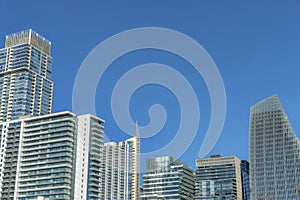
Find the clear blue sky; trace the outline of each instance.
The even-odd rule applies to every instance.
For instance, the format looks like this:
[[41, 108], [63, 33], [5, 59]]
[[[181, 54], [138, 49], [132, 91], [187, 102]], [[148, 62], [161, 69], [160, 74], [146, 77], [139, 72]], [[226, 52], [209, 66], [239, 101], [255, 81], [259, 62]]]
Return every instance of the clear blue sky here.
[[[206, 49], [217, 65], [224, 81], [227, 97], [227, 115], [222, 135], [210, 154], [235, 155], [242, 159], [248, 159], [248, 144], [249, 112], [250, 106], [263, 99], [276, 93], [278, 94], [293, 126], [298, 136], [300, 135], [300, 95], [299, 91], [300, 75], [300, 1], [238, 1], [169, 1], [88, 1], [80, 3], [76, 1], [18, 1], [0, 0], [0, 14], [1, 18], [0, 39], [0, 46], [4, 47], [5, 35], [11, 33], [31, 28], [52, 42], [54, 94], [53, 111], [72, 110], [72, 90], [77, 71], [87, 54], [100, 42], [115, 34], [129, 29], [149, 26], [170, 28], [181, 32], [191, 37], [197, 41]], [[187, 63], [174, 55], [158, 51], [146, 50], [132, 53], [122, 57], [114, 62], [100, 82], [96, 97], [97, 115], [106, 120], [105, 133], [112, 139], [117, 141], [129, 138], [117, 126], [112, 117], [110, 106], [110, 97], [114, 83], [125, 71], [136, 65], [151, 62], [164, 63], [177, 69], [189, 79], [197, 92], [200, 103], [201, 114], [200, 129], [194, 142], [181, 158], [193, 168], [210, 118], [210, 99], [206, 86], [201, 77], [195, 76], [194, 72]], [[168, 113], [168, 120], [163, 130], [153, 138], [142, 141], [142, 151], [146, 152], [157, 149], [165, 144], [172, 138], [178, 127], [180, 111], [175, 97], [167, 89], [156, 85], [143, 87], [135, 93], [130, 104], [132, 119], [138, 119], [141, 125], [146, 125], [149, 121], [147, 114], [149, 106], [156, 102], [164, 105]]]

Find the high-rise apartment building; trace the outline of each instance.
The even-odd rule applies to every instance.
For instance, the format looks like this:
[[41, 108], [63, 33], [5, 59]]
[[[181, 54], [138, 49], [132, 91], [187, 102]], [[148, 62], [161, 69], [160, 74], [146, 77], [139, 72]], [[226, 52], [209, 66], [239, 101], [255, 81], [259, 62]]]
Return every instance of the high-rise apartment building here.
[[51, 43], [32, 30], [29, 30], [17, 33], [6, 36], [6, 41], [5, 48], [0, 49], [0, 122], [2, 122], [17, 119], [21, 116], [37, 116], [51, 113], [52, 105], [53, 82], [51, 81], [52, 65], [52, 60], [50, 53]]
[[220, 155], [214, 155], [209, 158], [201, 159], [196, 160], [196, 189], [195, 200], [206, 200], [225, 199], [229, 199], [242, 200], [243, 198], [242, 178], [241, 171], [241, 161], [237, 157], [233, 156], [224, 157]]
[[171, 157], [165, 156], [167, 157], [160, 157], [149, 159], [147, 161], [147, 171], [143, 178], [143, 191], [139, 198], [142, 200], [157, 200], [162, 199], [179, 200], [193, 200], [194, 194], [194, 177], [195, 179], [194, 171], [185, 164], [177, 160], [175, 160]]
[[0, 199], [7, 200], [57, 199], [64, 200], [74, 199], [79, 200], [97, 200], [101, 198], [103, 170], [103, 120], [91, 115], [83, 115], [77, 116], [69, 111], [51, 114], [52, 104], [53, 82], [51, 81], [52, 61], [50, 54], [51, 43], [32, 30], [28, 30], [6, 36], [5, 48], [0, 49], [0, 166]]
[[101, 199], [106, 200], [113, 200], [117, 199], [128, 200], [139, 200], [140, 180], [140, 141], [139, 134], [137, 129], [135, 136], [125, 141], [117, 143], [113, 142], [109, 142], [104, 144], [103, 159], [103, 166], [104, 173], [102, 179], [102, 194]]
[[62, 112], [53, 114], [14, 120], [0, 123], [1, 140], [0, 145], [0, 199], [15, 200], [52, 199], [69, 200], [69, 199], [84, 200], [96, 200], [100, 199], [101, 183], [102, 151], [103, 145], [103, 120], [91, 115], [84, 115], [78, 116], [69, 112]]
[[258, 103], [251, 107], [250, 122], [250, 147], [249, 151], [250, 159], [250, 170], [251, 200], [281, 200], [285, 199], [292, 200], [300, 199], [299, 195], [296, 188], [300, 180], [300, 144], [277, 95], [274, 95]]

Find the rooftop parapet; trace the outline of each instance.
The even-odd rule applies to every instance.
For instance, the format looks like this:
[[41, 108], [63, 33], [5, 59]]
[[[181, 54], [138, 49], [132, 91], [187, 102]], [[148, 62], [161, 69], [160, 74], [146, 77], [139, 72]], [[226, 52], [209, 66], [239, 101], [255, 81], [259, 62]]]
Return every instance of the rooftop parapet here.
[[22, 44], [29, 44], [43, 52], [48, 55], [50, 55], [51, 43], [51, 42], [46, 39], [35, 32], [31, 29], [27, 30], [16, 33], [11, 34], [6, 36], [6, 40], [5, 47], [10, 47]]

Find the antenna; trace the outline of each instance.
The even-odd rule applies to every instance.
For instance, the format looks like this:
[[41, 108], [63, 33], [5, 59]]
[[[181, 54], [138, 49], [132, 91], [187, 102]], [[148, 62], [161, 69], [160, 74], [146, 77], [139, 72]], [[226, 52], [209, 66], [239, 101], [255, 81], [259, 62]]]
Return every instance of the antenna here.
[[136, 137], [139, 137], [139, 130], [138, 121], [136, 121], [135, 134]]

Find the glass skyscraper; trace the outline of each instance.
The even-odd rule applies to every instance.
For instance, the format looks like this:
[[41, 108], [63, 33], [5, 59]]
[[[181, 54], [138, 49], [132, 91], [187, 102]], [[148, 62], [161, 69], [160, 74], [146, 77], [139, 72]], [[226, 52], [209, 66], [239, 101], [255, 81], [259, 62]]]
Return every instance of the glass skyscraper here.
[[242, 178], [240, 164], [241, 166], [241, 161], [237, 157], [233, 156], [224, 157], [220, 155], [214, 155], [209, 158], [199, 159], [196, 162], [196, 189], [195, 200], [217, 200], [221, 199], [232, 200], [242, 200], [243, 198]]
[[51, 43], [40, 35], [30, 29], [31, 30], [24, 31], [6, 36], [5, 48], [0, 49], [0, 110], [0, 122], [17, 119], [21, 116], [37, 116], [51, 113], [52, 105], [53, 82], [51, 81], [52, 65], [52, 60], [50, 53]]
[[293, 129], [277, 95], [274, 95], [258, 103], [251, 107], [250, 126], [250, 147], [249, 151], [250, 159], [250, 173], [251, 195], [251, 200], [284, 200], [282, 199], [293, 200], [300, 199], [300, 197], [296, 189], [300, 179], [300, 143]]
[[193, 200], [194, 196], [194, 180], [195, 178], [194, 171], [185, 164], [177, 160], [175, 160], [171, 157], [165, 156], [167, 157], [160, 157], [149, 159], [147, 161], [147, 171], [143, 178], [143, 191], [140, 197], [141, 200], [162, 200], [166, 199], [175, 200]]

